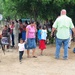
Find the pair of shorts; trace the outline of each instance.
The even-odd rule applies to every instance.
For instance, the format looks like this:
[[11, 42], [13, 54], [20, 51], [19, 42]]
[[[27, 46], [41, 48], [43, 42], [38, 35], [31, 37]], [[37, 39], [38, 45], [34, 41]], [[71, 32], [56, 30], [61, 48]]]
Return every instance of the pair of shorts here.
[[29, 38], [28, 37], [27, 42], [25, 45], [25, 49], [29, 50], [30, 49], [35, 49], [36, 47], [36, 45], [35, 38]]

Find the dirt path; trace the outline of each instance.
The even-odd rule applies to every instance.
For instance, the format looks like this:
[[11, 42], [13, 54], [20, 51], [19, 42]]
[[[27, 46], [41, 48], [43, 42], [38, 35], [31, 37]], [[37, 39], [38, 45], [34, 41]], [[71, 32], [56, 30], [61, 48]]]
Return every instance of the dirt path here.
[[63, 48], [61, 48], [61, 58], [58, 60], [57, 61], [54, 57], [55, 50], [55, 46], [53, 45], [48, 45], [46, 51], [45, 49], [44, 54], [43, 56], [39, 56], [40, 52], [40, 51], [37, 47], [37, 52], [36, 52], [38, 56], [38, 58], [27, 58], [26, 55], [26, 50], [23, 58], [23, 60], [22, 64], [19, 63], [18, 58], [18, 52], [15, 50], [12, 51], [11, 48], [9, 52], [6, 52], [5, 56], [0, 49], [0, 61], [1, 59], [0, 66], [0, 75], [75, 75], [75, 55], [72, 51], [74, 47], [75, 43], [72, 43], [72, 46], [70, 50], [69, 48], [69, 58], [68, 60], [64, 60], [62, 59], [63, 55]]

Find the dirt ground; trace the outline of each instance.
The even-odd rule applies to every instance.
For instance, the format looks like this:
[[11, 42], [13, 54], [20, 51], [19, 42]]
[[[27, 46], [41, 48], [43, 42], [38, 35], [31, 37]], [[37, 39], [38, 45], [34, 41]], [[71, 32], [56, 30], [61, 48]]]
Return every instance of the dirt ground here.
[[[44, 50], [44, 55], [42, 56], [40, 56], [40, 51], [37, 46], [36, 53], [38, 57], [39, 58], [27, 58], [26, 56], [26, 52], [25, 50], [25, 54], [24, 54], [22, 63], [21, 65], [18, 59], [18, 52], [14, 49], [9, 49], [9, 53], [6, 49], [6, 53], [5, 56], [0, 48], [0, 61], [1, 59], [0, 66], [0, 75], [75, 75], [75, 54], [72, 52], [75, 44], [75, 42], [73, 42], [71, 48], [70, 50], [69, 48], [69, 59], [67, 60], [63, 60], [63, 48], [61, 48], [61, 52], [60, 54], [61, 56], [59, 60], [55, 59], [54, 57], [55, 49], [55, 45], [48, 45], [46, 50]], [[33, 51], [30, 51], [30, 55], [31, 53]]]

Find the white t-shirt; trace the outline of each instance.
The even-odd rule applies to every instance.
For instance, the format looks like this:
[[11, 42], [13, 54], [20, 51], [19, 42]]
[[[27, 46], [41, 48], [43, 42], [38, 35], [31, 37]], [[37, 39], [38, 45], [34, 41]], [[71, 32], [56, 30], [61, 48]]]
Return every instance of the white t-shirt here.
[[25, 49], [24, 45], [25, 43], [20, 44], [22, 43], [18, 43], [19, 51], [24, 51]]
[[41, 33], [41, 39], [46, 40], [47, 34], [47, 30], [42, 30]]

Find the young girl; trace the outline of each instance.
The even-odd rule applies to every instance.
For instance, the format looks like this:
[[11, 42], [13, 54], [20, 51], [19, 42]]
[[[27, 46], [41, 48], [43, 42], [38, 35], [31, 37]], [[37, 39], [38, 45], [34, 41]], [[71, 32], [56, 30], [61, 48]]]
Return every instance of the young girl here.
[[43, 55], [43, 50], [46, 49], [46, 44], [45, 43], [47, 35], [47, 31], [45, 25], [42, 30], [41, 27], [38, 32], [39, 36], [38, 34], [39, 40], [39, 49], [41, 49], [41, 55]]
[[19, 53], [19, 61], [21, 62], [22, 61], [22, 57], [24, 53], [25, 48], [24, 45], [25, 44], [22, 39], [20, 39], [20, 43], [18, 43], [18, 47]]
[[38, 37], [38, 42], [40, 43], [41, 38], [41, 34], [42, 28], [40, 25], [39, 28], [37, 35]]

